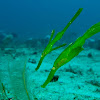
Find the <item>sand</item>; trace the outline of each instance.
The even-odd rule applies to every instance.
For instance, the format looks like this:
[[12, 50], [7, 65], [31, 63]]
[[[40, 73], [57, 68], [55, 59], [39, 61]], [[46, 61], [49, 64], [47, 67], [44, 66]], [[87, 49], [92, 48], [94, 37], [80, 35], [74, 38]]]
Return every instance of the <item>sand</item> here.
[[[59, 68], [55, 74], [59, 76], [58, 80], [54, 82], [50, 82], [45, 88], [42, 88], [41, 86], [45, 81], [46, 80], [55, 60], [64, 48], [61, 48], [57, 50], [52, 52], [46, 56], [41, 65], [39, 70], [37, 71], [35, 71], [35, 69], [37, 65], [41, 55], [43, 49], [38, 48], [26, 48], [22, 47], [22, 48], [11, 49], [7, 48], [4, 50], [0, 50], [0, 79], [3, 84], [5, 88], [6, 93], [8, 97], [9, 98], [13, 98], [12, 100], [16, 100], [16, 98], [14, 97], [15, 93], [20, 96], [18, 97], [19, 99], [22, 95], [22, 99], [19, 100], [25, 100], [23, 97], [25, 93], [23, 93], [24, 89], [21, 86], [23, 80], [23, 76], [21, 76], [23, 73], [24, 72], [26, 80], [27, 86], [27, 90], [31, 99], [31, 100], [35, 100], [33, 99], [36, 98], [39, 100], [100, 100], [100, 50], [93, 49], [87, 48], [78, 55], [78, 56], [71, 60], [71, 61], [60, 68]], [[4, 97], [4, 93], [0, 93], [0, 100]], [[25, 67], [25, 72], [23, 71], [24, 69]], [[16, 82], [17, 80], [17, 85], [15, 84]], [[25, 65], [25, 61], [26, 63], [26, 68]], [[19, 90], [19, 95], [18, 93]], [[18, 81], [17, 79], [18, 77]]]

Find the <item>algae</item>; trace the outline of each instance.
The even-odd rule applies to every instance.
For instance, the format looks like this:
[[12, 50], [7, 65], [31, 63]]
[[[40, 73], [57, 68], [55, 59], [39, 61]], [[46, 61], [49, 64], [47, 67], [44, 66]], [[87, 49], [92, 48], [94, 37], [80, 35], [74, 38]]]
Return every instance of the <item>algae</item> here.
[[100, 32], [100, 22], [99, 22], [95, 24], [86, 31], [83, 36], [79, 37], [74, 43], [69, 44], [69, 46], [63, 51], [61, 53], [55, 61], [50, 73], [49, 74], [47, 79], [41, 87], [43, 87], [44, 88], [52, 79], [56, 71], [62, 66], [71, 60], [75, 57], [83, 50], [84, 50], [83, 46], [85, 42], [85, 40], [89, 38], [95, 34], [99, 32]]
[[[57, 33], [57, 35], [55, 36], [55, 38], [53, 39], [54, 33], [56, 32], [54, 30], [52, 31], [51, 36], [48, 44], [42, 53], [41, 57], [37, 66], [35, 70], [38, 70], [43, 60], [47, 54], [49, 54], [52, 51], [57, 49], [66, 45], [66, 43], [59, 46], [55, 48], [52, 48], [53, 46], [57, 41], [61, 39], [65, 32], [72, 23], [80, 14], [82, 12], [83, 8], [79, 8], [75, 15], [72, 18], [66, 26], [62, 31]], [[53, 40], [52, 39], [53, 39]]]

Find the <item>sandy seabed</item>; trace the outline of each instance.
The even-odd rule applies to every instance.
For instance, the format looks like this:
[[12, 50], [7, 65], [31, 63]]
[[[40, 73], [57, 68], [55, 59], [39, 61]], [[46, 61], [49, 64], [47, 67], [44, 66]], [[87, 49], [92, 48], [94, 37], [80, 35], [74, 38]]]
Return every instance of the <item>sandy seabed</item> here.
[[[39, 48], [40, 49], [30, 48], [19, 48], [13, 49], [5, 48], [5, 50], [0, 50], [0, 80], [3, 85], [4, 85], [6, 94], [9, 98], [13, 98], [12, 100], [18, 100], [14, 98], [14, 94], [15, 95], [20, 97], [17, 98], [23, 98], [19, 100], [26, 100], [22, 97], [25, 95], [24, 90], [25, 90], [22, 84], [23, 84], [23, 73], [25, 74], [24, 76], [26, 80], [27, 90], [31, 99], [29, 100], [34, 100], [34, 98], [37, 98], [37, 100], [100, 100], [100, 50], [90, 49], [86, 49], [81, 52], [78, 56], [71, 60], [71, 61], [60, 68], [59, 68], [55, 74], [55, 75], [59, 76], [58, 80], [53, 82], [51, 82], [44, 88], [41, 87], [41, 86], [47, 78], [51, 68], [53, 67], [53, 64], [56, 59], [63, 49], [63, 48], [57, 50], [52, 52], [46, 56], [42, 63], [39, 70], [37, 71], [35, 71], [35, 67], [36, 68], [42, 52], [43, 50]], [[1, 88], [0, 93], [0, 100], [4, 100], [1, 98], [3, 98], [5, 94], [4, 95]]]

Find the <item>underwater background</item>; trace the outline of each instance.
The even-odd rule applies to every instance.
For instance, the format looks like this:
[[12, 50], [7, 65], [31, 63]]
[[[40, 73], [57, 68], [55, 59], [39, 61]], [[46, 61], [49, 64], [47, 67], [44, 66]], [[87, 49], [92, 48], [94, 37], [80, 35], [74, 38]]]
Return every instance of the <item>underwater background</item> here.
[[16, 0], [18, 1], [10, 0], [11, 1], [5, 0], [0, 0], [0, 30], [15, 32], [20, 35], [26, 39], [27, 38], [33, 37], [34, 38], [44, 38], [46, 34], [47, 35], [50, 34], [52, 29], [55, 29], [56, 31], [57, 32], [61, 30], [71, 18], [78, 8], [84, 8], [84, 10], [77, 20], [71, 26], [68, 30], [68, 32], [76, 32], [77, 34], [81, 34], [85, 32], [89, 27], [99, 21], [100, 16], [99, 11], [100, 9], [99, 2], [100, 4], [99, 0], [87, 0], [61, 0], [40, 0], [36, 1], [32, 0]]
[[[84, 49], [79, 55], [75, 57], [70, 61], [59, 68], [56, 72], [52, 80], [51, 80], [44, 89], [41, 86], [47, 78], [57, 58], [61, 53], [70, 43], [74, 42], [77, 38], [81, 36], [93, 25], [100, 22], [100, 0], [0, 0], [0, 100], [100, 100], [100, 30], [94, 35], [85, 41], [85, 44], [83, 45]], [[67, 43], [67, 46], [62, 47], [49, 53], [44, 59], [38, 71], [35, 70], [38, 65], [39, 61], [42, 56], [41, 55], [46, 47], [50, 41], [51, 34], [52, 30], [55, 30], [54, 38], [58, 32], [61, 32], [78, 10], [79, 8], [83, 8], [83, 11], [81, 13], [69, 27], [60, 40], [55, 43], [54, 47], [58, 47], [62, 44]], [[50, 49], [48, 47], [47, 51]]]

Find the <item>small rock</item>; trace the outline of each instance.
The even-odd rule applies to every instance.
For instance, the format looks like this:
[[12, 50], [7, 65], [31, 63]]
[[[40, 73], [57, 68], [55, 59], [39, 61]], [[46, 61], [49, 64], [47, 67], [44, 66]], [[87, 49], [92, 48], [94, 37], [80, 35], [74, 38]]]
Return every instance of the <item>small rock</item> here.
[[34, 59], [29, 58], [28, 62], [35, 64], [36, 64], [36, 60]]
[[93, 57], [92, 53], [88, 53], [87, 57], [88, 55], [88, 58], [92, 58]]
[[55, 82], [58, 81], [59, 76], [57, 75], [55, 75], [51, 81], [51, 82]]
[[34, 55], [38, 54], [36, 53], [38, 52], [33, 52]]

